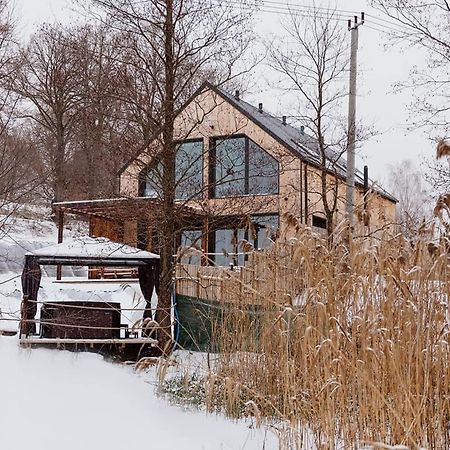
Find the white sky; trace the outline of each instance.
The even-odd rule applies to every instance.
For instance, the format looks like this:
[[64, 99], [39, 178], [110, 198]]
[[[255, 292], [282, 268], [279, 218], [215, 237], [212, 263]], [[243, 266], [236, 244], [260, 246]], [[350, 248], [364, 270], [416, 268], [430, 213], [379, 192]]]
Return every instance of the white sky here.
[[[407, 109], [410, 99], [410, 93], [392, 94], [393, 83], [406, 80], [413, 65], [423, 64], [423, 56], [419, 50], [404, 51], [394, 47], [384, 50], [387, 36], [364, 25], [360, 28], [359, 39], [358, 68], [358, 92], [357, 107], [358, 119], [376, 128], [380, 134], [364, 144], [359, 152], [358, 167], [362, 168], [362, 164], [368, 164], [371, 178], [382, 182], [385, 178], [389, 165], [398, 163], [405, 159], [412, 159], [418, 166], [423, 156], [431, 157], [434, 153], [434, 145], [421, 130], [406, 131], [407, 122], [409, 114]], [[14, 0], [16, 4], [16, 15], [19, 19], [19, 29], [23, 35], [29, 34], [36, 25], [45, 21], [69, 23], [77, 19], [70, 6], [70, 0]], [[269, 87], [263, 84], [262, 75], [268, 68], [261, 68], [256, 76], [261, 82], [261, 90], [243, 98], [255, 104], [263, 101], [265, 109], [278, 115], [289, 114], [293, 111], [286, 111], [280, 103], [277, 97]], [[256, 32], [260, 34], [270, 32], [276, 34], [279, 29], [279, 22], [282, 16], [260, 12], [256, 22]], [[369, 7], [366, 0], [337, 0], [338, 10], [364, 11], [368, 14], [367, 25], [374, 26], [370, 21], [370, 13], [374, 11]], [[291, 0], [291, 5], [313, 5], [313, 0]], [[344, 21], [341, 26], [347, 27]], [[383, 28], [377, 24], [377, 28]]]

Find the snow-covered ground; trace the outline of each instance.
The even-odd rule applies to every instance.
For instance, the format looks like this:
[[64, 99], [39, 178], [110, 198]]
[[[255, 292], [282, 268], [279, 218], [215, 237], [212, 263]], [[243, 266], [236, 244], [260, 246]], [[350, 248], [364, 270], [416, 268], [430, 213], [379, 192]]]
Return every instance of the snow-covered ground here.
[[[0, 449], [31, 450], [120, 450], [131, 448], [197, 450], [269, 450], [278, 448], [278, 441], [274, 435], [261, 429], [255, 430], [251, 421], [233, 422], [222, 416], [198, 411], [187, 411], [157, 396], [154, 370], [138, 374], [129, 367], [104, 361], [101, 356], [87, 353], [73, 353], [57, 350], [19, 348], [17, 337], [0, 336], [0, 388], [2, 392], [0, 410]], [[21, 283], [20, 278], [23, 256], [26, 252], [54, 244], [56, 240], [56, 230], [54, 224], [41, 218], [27, 219], [20, 218], [0, 238], [0, 330], [17, 330], [21, 298]], [[123, 308], [142, 307], [142, 296], [137, 282], [84, 281], [79, 278], [83, 273], [65, 272], [73, 277], [58, 283], [47, 273], [42, 278], [39, 300], [66, 300], [119, 301]], [[123, 323], [132, 323], [140, 317], [141, 312], [123, 312]], [[81, 232], [76, 226], [66, 230], [66, 237], [76, 236]]]
[[225, 450], [276, 449], [278, 446], [274, 435], [253, 429], [251, 422], [233, 423], [220, 416], [200, 412], [186, 411], [156, 396], [152, 373], [136, 374], [131, 368], [105, 362], [99, 355], [40, 349], [22, 349], [18, 347], [16, 338], [0, 337], [0, 384], [2, 395], [0, 410], [0, 448], [23, 450], [103, 450], [143, 449], [168, 450]]
[[[12, 272], [19, 273], [22, 269], [22, 263], [25, 253], [41, 248], [56, 244], [57, 242], [57, 229], [55, 223], [46, 218], [50, 215], [50, 211], [43, 208], [33, 208], [22, 211], [20, 217], [13, 216], [8, 218], [5, 223], [5, 216], [0, 213], [0, 274], [5, 273]], [[87, 233], [88, 228], [86, 223], [73, 221], [69, 221], [66, 225], [64, 232], [64, 239], [69, 239]], [[85, 269], [77, 269], [65, 268], [63, 274], [72, 275], [85, 275]], [[55, 272], [55, 268], [45, 268], [44, 273], [53, 275]]]

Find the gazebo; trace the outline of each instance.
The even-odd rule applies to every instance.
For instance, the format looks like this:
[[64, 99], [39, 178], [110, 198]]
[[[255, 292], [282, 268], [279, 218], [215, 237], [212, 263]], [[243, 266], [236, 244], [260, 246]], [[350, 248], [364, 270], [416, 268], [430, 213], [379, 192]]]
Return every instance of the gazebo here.
[[[153, 253], [135, 248], [125, 244], [117, 243], [105, 238], [80, 237], [80, 238], [37, 250], [26, 254], [22, 278], [23, 299], [21, 312], [20, 341], [21, 345], [47, 345], [67, 348], [100, 350], [107, 353], [120, 349], [122, 353], [139, 355], [146, 348], [157, 346], [157, 342], [151, 335], [150, 328], [154, 329], [157, 324], [152, 319], [151, 300], [154, 289], [158, 294], [159, 280], [159, 256]], [[78, 301], [61, 301], [39, 302], [38, 295], [41, 279], [41, 269], [43, 265], [103, 267], [137, 267], [139, 283], [145, 302], [145, 306], [139, 326], [133, 326], [131, 332], [127, 325], [121, 324], [121, 303]], [[40, 320], [36, 319], [39, 304], [40, 308]]]

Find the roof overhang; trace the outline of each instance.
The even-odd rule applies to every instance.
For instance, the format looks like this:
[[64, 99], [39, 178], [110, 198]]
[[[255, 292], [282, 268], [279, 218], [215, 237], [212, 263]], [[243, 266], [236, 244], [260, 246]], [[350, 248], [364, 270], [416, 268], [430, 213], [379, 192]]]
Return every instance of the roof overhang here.
[[41, 265], [93, 266], [145, 266], [158, 264], [160, 257], [156, 254], [124, 244], [114, 242], [106, 238], [94, 238], [86, 236], [44, 248], [38, 249], [25, 255], [25, 257], [32, 260]]
[[[149, 220], [154, 219], [156, 222], [164, 217], [163, 204], [158, 198], [140, 197], [131, 198], [125, 197], [117, 198], [89, 200], [57, 202], [53, 204], [59, 211], [71, 214], [101, 218], [120, 222], [139, 219]], [[182, 204], [177, 204], [176, 207], [177, 218], [181, 221], [195, 221], [200, 220], [207, 214], [199, 208]]]

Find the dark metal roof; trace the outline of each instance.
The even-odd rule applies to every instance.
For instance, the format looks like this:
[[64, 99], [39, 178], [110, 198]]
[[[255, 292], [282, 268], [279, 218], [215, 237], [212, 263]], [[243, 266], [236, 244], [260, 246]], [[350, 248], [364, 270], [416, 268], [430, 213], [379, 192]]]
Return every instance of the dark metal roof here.
[[[208, 82], [204, 82], [185, 104], [178, 112], [179, 114], [200, 94], [209, 89], [215, 92], [284, 146], [290, 150], [294, 155], [315, 166], [321, 168], [320, 155], [316, 139], [310, 136], [298, 129], [288, 124], [284, 125], [280, 119], [264, 111], [260, 112], [259, 109], [222, 89]], [[331, 171], [335, 170], [340, 177], [346, 178], [346, 160], [342, 156], [338, 156], [334, 151], [328, 149], [329, 155], [327, 168]], [[397, 203], [398, 201], [394, 196], [380, 186], [376, 186], [373, 190], [393, 202]], [[363, 174], [360, 170], [356, 169], [355, 180], [357, 185], [362, 186], [364, 181]], [[140, 152], [133, 158], [132, 158], [120, 169], [119, 174], [123, 173], [129, 165], [139, 157]], [[151, 141], [157, 138], [163, 132], [161, 127], [153, 136]], [[369, 179], [369, 185], [374, 185], [373, 181]]]
[[[294, 154], [303, 160], [315, 166], [321, 166], [320, 152], [317, 142], [315, 138], [288, 124], [284, 124], [279, 118], [259, 109], [222, 89], [206, 82], [204, 86], [212, 90], [260, 127]], [[331, 149], [327, 149], [327, 155], [328, 161], [327, 168], [331, 171], [335, 171], [341, 177], [345, 178], [347, 169], [346, 162], [347, 160]], [[380, 186], [376, 186], [374, 190], [384, 197], [394, 202], [398, 202], [395, 197]], [[361, 186], [364, 182], [363, 173], [357, 169], [355, 175], [356, 183]], [[369, 180], [369, 185], [374, 184], [373, 181]]]

